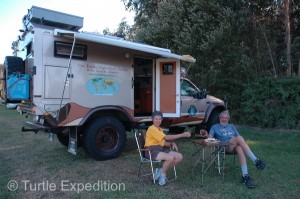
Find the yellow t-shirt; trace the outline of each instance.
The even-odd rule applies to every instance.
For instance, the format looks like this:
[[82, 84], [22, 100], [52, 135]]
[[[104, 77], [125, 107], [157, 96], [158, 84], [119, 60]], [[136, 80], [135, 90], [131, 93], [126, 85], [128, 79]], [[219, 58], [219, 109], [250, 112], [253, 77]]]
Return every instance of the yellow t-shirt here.
[[153, 146], [157, 145], [164, 146], [165, 142], [164, 138], [165, 136], [162, 129], [153, 125], [151, 125], [148, 129], [146, 133], [145, 146], [146, 147]]

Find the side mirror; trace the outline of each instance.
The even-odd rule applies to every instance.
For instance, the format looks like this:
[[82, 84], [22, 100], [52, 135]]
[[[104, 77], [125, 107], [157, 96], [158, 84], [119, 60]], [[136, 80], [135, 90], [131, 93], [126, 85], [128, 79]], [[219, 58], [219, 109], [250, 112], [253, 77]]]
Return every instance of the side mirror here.
[[207, 93], [206, 89], [203, 89], [199, 91], [199, 93], [198, 91], [194, 97], [198, 99], [205, 99], [207, 97]]

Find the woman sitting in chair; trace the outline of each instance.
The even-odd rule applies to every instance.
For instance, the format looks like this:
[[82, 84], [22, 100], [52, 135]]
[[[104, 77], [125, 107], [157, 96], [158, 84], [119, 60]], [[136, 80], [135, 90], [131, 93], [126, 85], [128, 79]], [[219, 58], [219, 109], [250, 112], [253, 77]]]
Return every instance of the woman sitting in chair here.
[[160, 127], [163, 117], [162, 113], [158, 111], [152, 112], [152, 118], [153, 124], [148, 129], [146, 133], [145, 148], [149, 149], [151, 154], [152, 159], [157, 160], [164, 160], [162, 168], [155, 168], [155, 180], [158, 180], [158, 184], [162, 186], [166, 184], [166, 174], [169, 169], [173, 167], [177, 164], [182, 161], [183, 157], [181, 153], [179, 153], [176, 143], [171, 141], [179, 138], [186, 137], [191, 137], [191, 132], [185, 132], [180, 134], [174, 135], [168, 135], [164, 134], [162, 129]]

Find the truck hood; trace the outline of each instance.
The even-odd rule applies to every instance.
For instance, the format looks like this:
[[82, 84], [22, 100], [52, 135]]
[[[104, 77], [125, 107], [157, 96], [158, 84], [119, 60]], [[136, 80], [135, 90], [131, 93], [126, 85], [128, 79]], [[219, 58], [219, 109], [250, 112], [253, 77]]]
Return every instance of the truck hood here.
[[212, 103], [220, 104], [225, 105], [224, 101], [220, 99], [210, 95], [207, 95], [206, 100], [211, 102]]

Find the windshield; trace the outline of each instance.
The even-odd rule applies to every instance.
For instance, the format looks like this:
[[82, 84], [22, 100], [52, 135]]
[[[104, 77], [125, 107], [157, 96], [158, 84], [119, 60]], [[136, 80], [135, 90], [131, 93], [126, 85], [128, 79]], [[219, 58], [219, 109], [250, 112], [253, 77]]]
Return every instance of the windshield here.
[[195, 96], [193, 95], [197, 94], [198, 90], [195, 86], [188, 81], [187, 80], [183, 80], [181, 83], [181, 95], [186, 96]]

